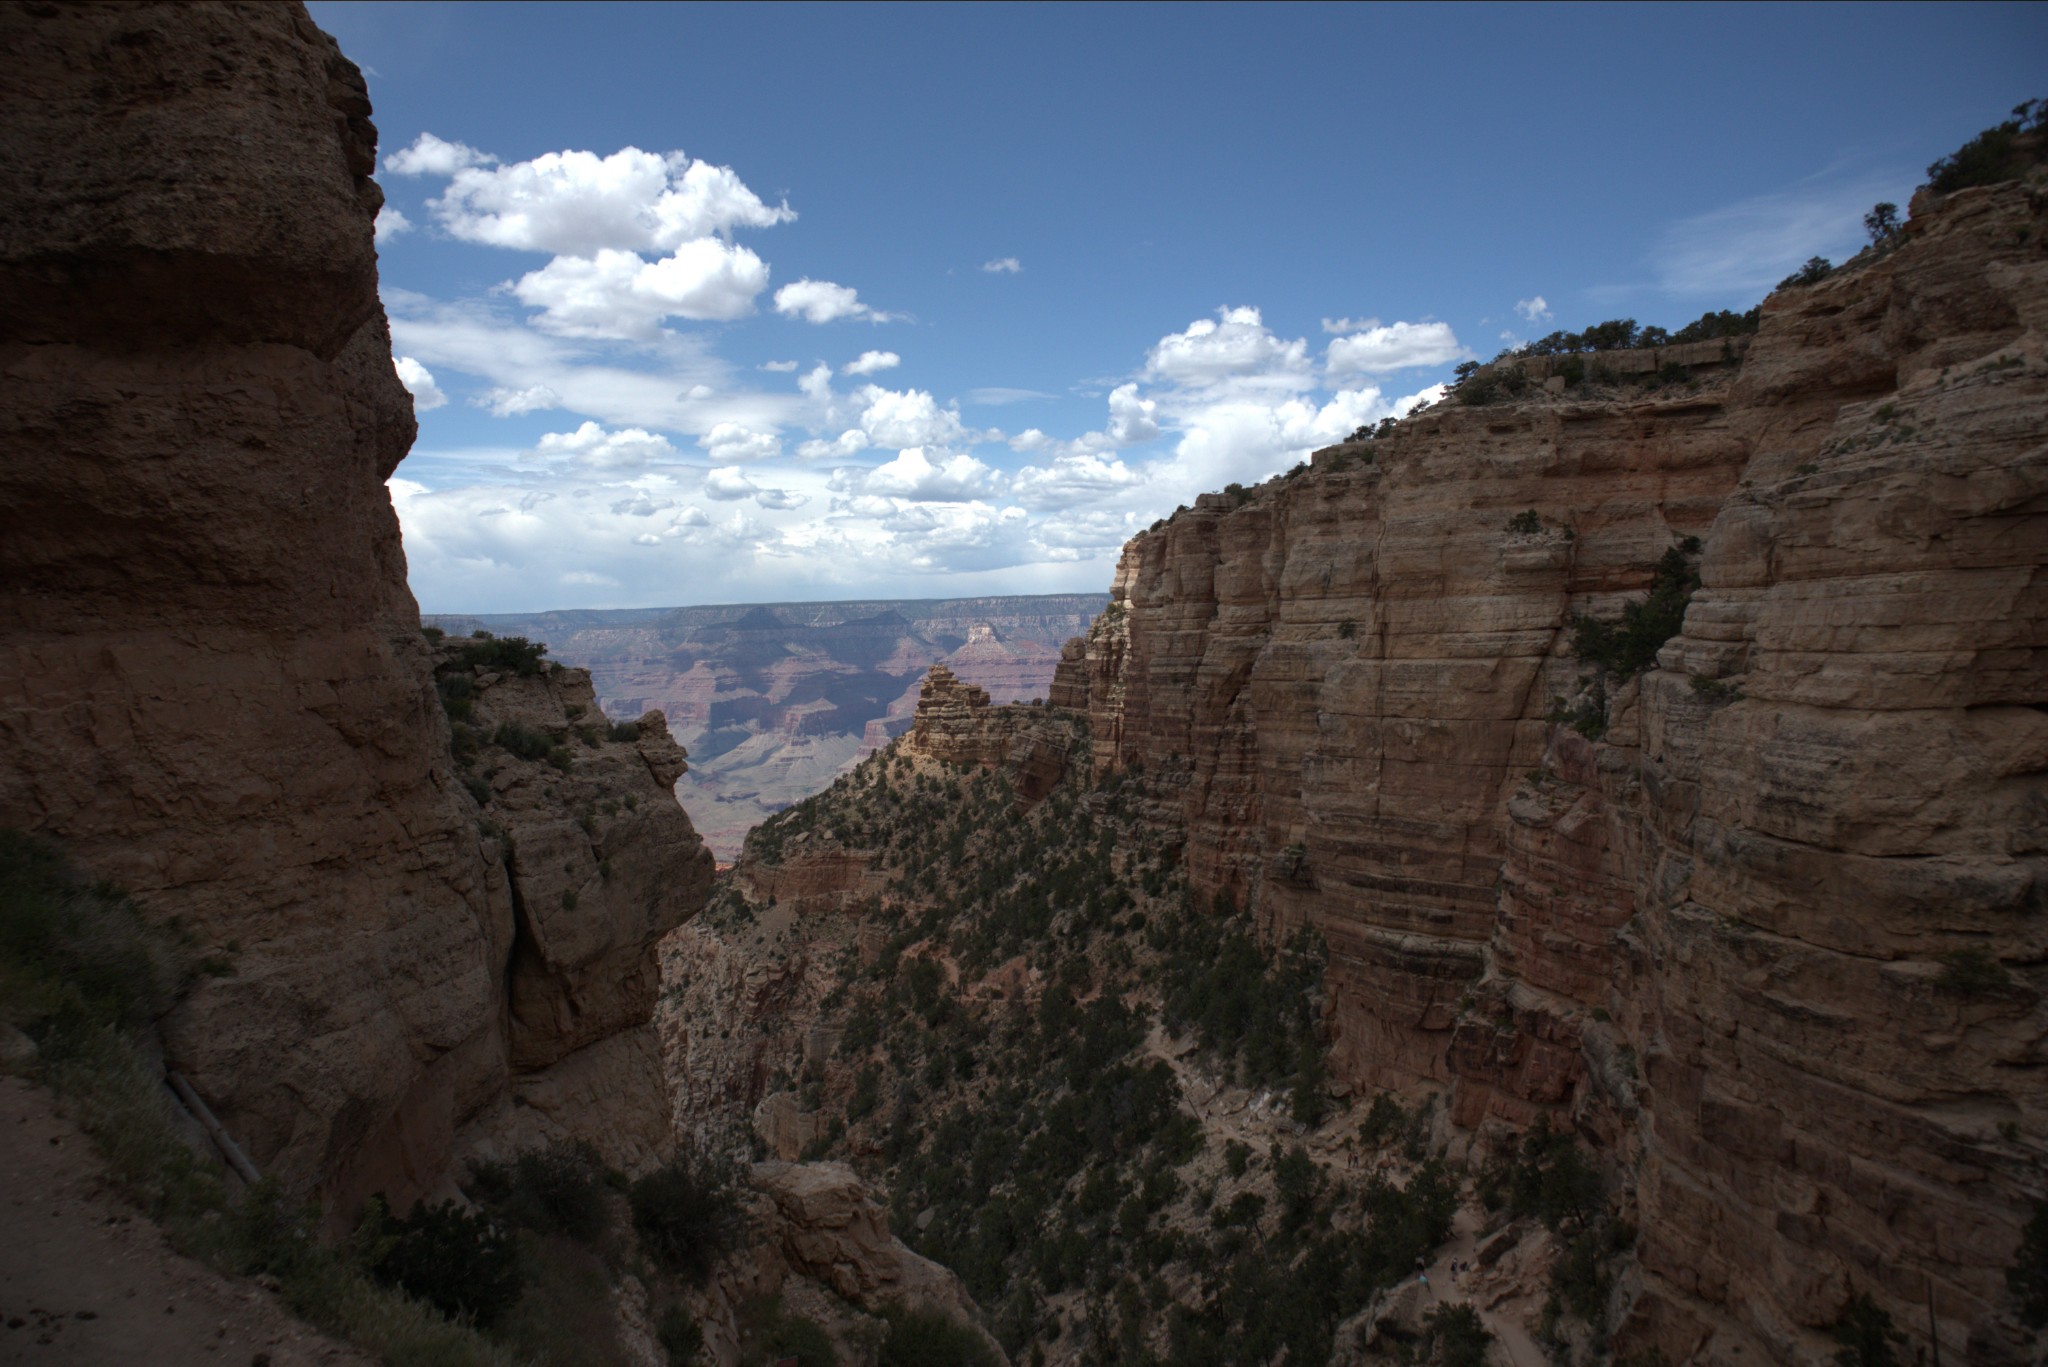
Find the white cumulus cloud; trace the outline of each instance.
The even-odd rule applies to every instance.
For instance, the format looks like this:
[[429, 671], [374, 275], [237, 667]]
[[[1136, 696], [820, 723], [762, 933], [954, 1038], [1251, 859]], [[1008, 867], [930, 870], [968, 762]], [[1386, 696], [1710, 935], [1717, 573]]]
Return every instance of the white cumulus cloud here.
[[1552, 312], [1545, 298], [1539, 294], [1527, 299], [1516, 301], [1514, 309], [1527, 323], [1534, 324], [1550, 319]]
[[866, 433], [858, 429], [848, 429], [835, 439], [815, 439], [802, 443], [797, 449], [797, 455], [806, 460], [842, 459], [854, 456], [870, 447], [871, 443]]
[[428, 132], [422, 132], [410, 146], [388, 155], [384, 159], [384, 169], [393, 174], [408, 176], [434, 175], [446, 177], [468, 168], [495, 164], [497, 158], [462, 143], [444, 140]]
[[1016, 473], [1012, 481], [1012, 495], [1019, 504], [1033, 510], [1059, 509], [1096, 500], [1113, 493], [1131, 489], [1143, 483], [1142, 476], [1115, 457], [1105, 458], [1092, 453], [1057, 457], [1049, 466], [1027, 466]]
[[857, 392], [863, 408], [858, 421], [873, 445], [901, 449], [917, 446], [948, 446], [960, 443], [966, 432], [956, 409], [941, 408], [930, 393], [922, 390], [893, 391], [871, 384]]
[[1375, 317], [1355, 319], [1347, 317], [1337, 319], [1323, 318], [1320, 325], [1325, 333], [1339, 335], [1370, 330], [1379, 326], [1379, 319]]
[[699, 445], [706, 450], [709, 458], [724, 465], [770, 460], [782, 456], [781, 440], [773, 433], [754, 431], [739, 423], [723, 422], [715, 425], [699, 439]]
[[382, 244], [410, 230], [413, 226], [407, 217], [394, 206], [387, 203], [380, 208], [376, 218], [374, 228], [374, 238], [377, 243]]
[[[455, 237], [496, 246], [589, 258], [604, 250], [668, 253], [685, 243], [742, 227], [768, 227], [796, 217], [786, 205], [769, 207], [728, 168], [693, 159], [679, 151], [659, 155], [630, 146], [605, 157], [579, 150], [548, 153], [527, 161], [494, 167], [473, 162], [439, 173], [453, 176], [447, 189], [431, 206], [443, 226]], [[446, 164], [439, 145], [422, 160]]]
[[705, 479], [704, 493], [713, 500], [730, 501], [752, 497], [761, 490], [736, 467], [721, 467], [711, 470]]
[[842, 367], [842, 373], [850, 375], [868, 375], [899, 366], [902, 358], [894, 351], [869, 350], [863, 352], [857, 359]]
[[892, 315], [874, 309], [859, 301], [856, 289], [831, 282], [805, 278], [779, 288], [774, 297], [774, 306], [779, 313], [817, 324], [846, 319], [857, 319], [878, 322], [891, 321]]
[[439, 388], [431, 372], [417, 360], [409, 356], [398, 356], [393, 361], [399, 380], [414, 397], [415, 412], [424, 412], [439, 408], [447, 402], [446, 396]]
[[1019, 258], [1012, 256], [990, 260], [982, 265], [981, 270], [986, 273], [999, 274], [1016, 274], [1021, 272], [1022, 268]]
[[790, 360], [764, 362], [758, 369], [773, 373], [792, 373], [798, 369], [798, 362]]
[[1438, 322], [1420, 323], [1399, 322], [1332, 340], [1327, 349], [1327, 364], [1330, 374], [1380, 374], [1408, 368], [1445, 364], [1465, 354], [1450, 325]]
[[682, 243], [672, 255], [650, 263], [630, 251], [605, 249], [591, 259], [559, 255], [544, 267], [521, 277], [512, 290], [523, 303], [542, 310], [537, 325], [562, 335], [606, 339], [649, 339], [657, 334], [661, 321], [673, 316], [700, 321], [728, 321], [752, 312], [754, 298], [768, 284], [769, 268], [754, 252], [711, 237]]
[[897, 497], [922, 502], [965, 502], [993, 494], [1000, 488], [1000, 478], [992, 468], [969, 455], [919, 447], [902, 450], [894, 460], [867, 472], [845, 471], [835, 472], [835, 487], [876, 495]]
[[536, 444], [535, 451], [541, 457], [568, 457], [579, 465], [589, 469], [619, 471], [643, 468], [651, 462], [673, 459], [678, 454], [666, 437], [638, 428], [630, 428], [609, 432], [595, 421], [587, 421], [572, 433], [545, 433]]
[[1263, 325], [1259, 309], [1253, 307], [1219, 308], [1217, 319], [1198, 319], [1181, 332], [1163, 337], [1152, 349], [1146, 362], [1146, 374], [1184, 387], [1250, 381], [1283, 388], [1305, 388], [1310, 384], [1305, 341], [1282, 341]]
[[1158, 404], [1156, 400], [1139, 398], [1136, 383], [1126, 383], [1111, 392], [1108, 403], [1110, 416], [1106, 429], [1107, 435], [1120, 445], [1138, 444], [1152, 439], [1159, 434], [1160, 428], [1156, 419]]

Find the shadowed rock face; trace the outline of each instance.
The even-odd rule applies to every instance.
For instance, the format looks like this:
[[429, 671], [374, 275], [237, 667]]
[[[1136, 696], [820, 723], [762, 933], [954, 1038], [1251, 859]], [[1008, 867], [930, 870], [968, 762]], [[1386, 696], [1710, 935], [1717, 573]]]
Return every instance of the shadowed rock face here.
[[[1548, 394], [1492, 407], [1438, 406], [1371, 445], [1319, 452], [1314, 472], [1266, 486], [1242, 506], [1216, 496], [1127, 548], [1108, 611], [1062, 662], [1053, 697], [1088, 696], [1100, 763], [1184, 766], [1188, 865], [1200, 889], [1247, 897], [1277, 926], [1314, 923], [1329, 940], [1334, 1059], [1355, 1085], [1447, 1087], [1454, 1120], [1485, 1132], [1563, 1113], [1634, 1168], [1641, 1271], [1618, 1345], [1659, 1346], [1675, 1359], [1791, 1361], [1830, 1352], [1821, 1332], [1863, 1290], [1923, 1342], [1930, 1293], [1946, 1353], [1992, 1362], [2019, 1343], [2004, 1282], [2048, 1152], [2048, 917], [2048, 342], [2048, 218], [2030, 190], [2007, 184], [1920, 203], [1904, 245], [1765, 303], [1763, 329], [1736, 372], [1599, 402]], [[1599, 741], [1549, 721], [1559, 702], [1585, 701], [1592, 673], [1570, 657], [1570, 615], [1616, 616], [1666, 550], [1696, 535], [1702, 588], [1649, 674], [1612, 680]], [[1964, 993], [1941, 955], [1987, 954], [1990, 984]]]
[[[263, 1167], [343, 1208], [377, 1188], [404, 1202], [442, 1177], [464, 1124], [504, 1097], [511, 1082], [504, 981], [516, 931], [511, 891], [499, 853], [479, 840], [477, 804], [457, 781], [385, 481], [414, 438], [411, 400], [395, 376], [375, 275], [375, 134], [362, 76], [297, 5], [106, 5], [0, 7], [9, 74], [0, 91], [0, 446], [0, 821], [60, 840], [84, 867], [122, 883], [153, 915], [177, 915], [236, 972], [204, 983], [165, 1024], [168, 1052]], [[687, 882], [662, 914], [671, 923], [691, 909]], [[664, 837], [696, 846], [679, 810]], [[587, 1061], [588, 1047], [550, 1061], [559, 1070]]]

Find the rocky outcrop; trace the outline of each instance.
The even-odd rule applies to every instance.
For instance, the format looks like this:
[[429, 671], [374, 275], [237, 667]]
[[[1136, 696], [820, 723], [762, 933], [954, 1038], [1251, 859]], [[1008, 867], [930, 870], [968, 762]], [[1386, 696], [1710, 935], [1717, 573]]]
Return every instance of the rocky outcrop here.
[[934, 665], [923, 682], [912, 727], [902, 743], [901, 753], [910, 759], [991, 769], [1004, 768], [1020, 803], [1037, 802], [1059, 783], [1078, 738], [1074, 724], [1056, 711], [1017, 705], [991, 708], [986, 690], [961, 681], [944, 665]]
[[[761, 1162], [748, 1168], [754, 1226], [748, 1249], [720, 1264], [710, 1285], [690, 1296], [708, 1360], [728, 1367], [739, 1362], [744, 1308], [771, 1296], [822, 1290], [832, 1298], [825, 1303], [827, 1321], [844, 1317], [848, 1306], [875, 1313], [892, 1306], [938, 1311], [978, 1333], [996, 1362], [1008, 1363], [997, 1342], [980, 1328], [976, 1307], [953, 1272], [918, 1255], [890, 1234], [884, 1213], [852, 1169], [839, 1163]], [[868, 1339], [879, 1340], [881, 1325], [870, 1321]]]
[[467, 663], [476, 643], [451, 642], [437, 651], [436, 686], [455, 711], [454, 746], [468, 792], [481, 799], [478, 827], [505, 871], [515, 930], [503, 973], [511, 1086], [466, 1132], [466, 1149], [491, 1158], [557, 1141], [585, 1137], [611, 1164], [633, 1172], [645, 1168], [669, 1147], [668, 1108], [652, 1016], [660, 984], [655, 946], [709, 895], [713, 861], [671, 793], [687, 758], [657, 711], [620, 725], [601, 717], [587, 671], [554, 666], [523, 673]]
[[941, 763], [976, 764], [1001, 758], [990, 752], [1000, 747], [1000, 738], [991, 735], [981, 721], [989, 708], [990, 698], [985, 688], [961, 682], [947, 666], [933, 665], [922, 682], [907, 748]]
[[[103, 5], [0, 8], [10, 74], [0, 91], [0, 440], [10, 452], [0, 480], [0, 821], [58, 839], [81, 866], [124, 885], [152, 915], [176, 917], [235, 971], [203, 982], [164, 1024], [167, 1053], [263, 1168], [342, 1211], [377, 1189], [402, 1204], [445, 1177], [464, 1127], [504, 1102], [544, 1054], [566, 1124], [585, 1134], [575, 1098], [611, 1096], [631, 1068], [593, 1066], [595, 1050], [636, 1050], [646, 1083], [660, 1086], [651, 1048], [616, 1035], [646, 991], [614, 926], [570, 932], [514, 913], [524, 871], [478, 835], [478, 804], [459, 781], [385, 483], [414, 437], [411, 403], [393, 369], [373, 250], [375, 132], [361, 75], [297, 5]], [[621, 877], [649, 923], [689, 912], [689, 880], [665, 883], [687, 823], [669, 829], [670, 853]], [[508, 820], [539, 825], [543, 798], [507, 791]]]
[[[1930, 1296], [1946, 1355], [1990, 1362], [2021, 1351], [2004, 1281], [2048, 1151], [2048, 946], [2042, 935], [2048, 799], [2048, 346], [2048, 224], [2036, 192], [2011, 183], [1918, 202], [1904, 243], [1764, 303], [1762, 329], [1737, 366], [1475, 407], [1445, 403], [1239, 499], [1212, 496], [1128, 546], [1107, 609], [1055, 687], [1086, 677], [1099, 764], [1185, 765], [1186, 862], [1199, 891], [1247, 898], [1277, 927], [1314, 924], [1330, 944], [1329, 1023], [1337, 1071], [1359, 1086], [1447, 1088], [1455, 1121], [1482, 1128], [1567, 1116], [1632, 1171], [1643, 1241], [1617, 1344], [1702, 1361], [1806, 1360], [1829, 1351], [1822, 1329], [1860, 1291], [1924, 1341]], [[1571, 654], [1574, 615], [1614, 619], [1674, 549], [1700, 577], [1681, 631], [1640, 678], [1604, 675]]]

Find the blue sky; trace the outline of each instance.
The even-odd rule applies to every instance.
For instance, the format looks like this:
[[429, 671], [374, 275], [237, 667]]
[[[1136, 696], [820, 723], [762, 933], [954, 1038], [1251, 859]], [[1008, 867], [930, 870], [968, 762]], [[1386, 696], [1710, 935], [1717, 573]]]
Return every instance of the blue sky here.
[[778, 6], [316, 4], [310, 10], [367, 72], [382, 140], [381, 272], [400, 368], [420, 407], [421, 437], [392, 484], [422, 608], [447, 612], [1105, 589], [1123, 540], [1202, 491], [1260, 479], [1432, 390], [1458, 361], [1549, 330], [1622, 315], [1674, 327], [1710, 308], [1746, 308], [1809, 254], [1853, 255], [1871, 203], [1906, 200], [1928, 163], [2047, 86], [2048, 6]]

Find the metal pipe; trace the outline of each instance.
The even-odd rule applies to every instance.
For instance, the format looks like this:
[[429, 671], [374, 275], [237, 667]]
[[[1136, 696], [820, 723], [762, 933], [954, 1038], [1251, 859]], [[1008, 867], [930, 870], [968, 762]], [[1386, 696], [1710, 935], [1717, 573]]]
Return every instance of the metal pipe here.
[[251, 1186], [261, 1181], [261, 1174], [245, 1155], [202, 1099], [181, 1074], [174, 1070], [167, 1070], [167, 1080], [183, 1104], [191, 1111], [214, 1141], [232, 1168]]

